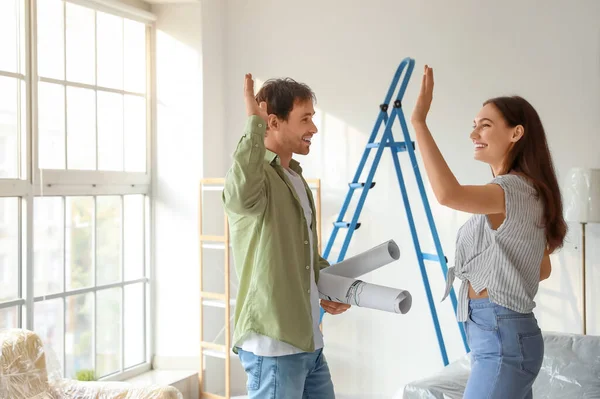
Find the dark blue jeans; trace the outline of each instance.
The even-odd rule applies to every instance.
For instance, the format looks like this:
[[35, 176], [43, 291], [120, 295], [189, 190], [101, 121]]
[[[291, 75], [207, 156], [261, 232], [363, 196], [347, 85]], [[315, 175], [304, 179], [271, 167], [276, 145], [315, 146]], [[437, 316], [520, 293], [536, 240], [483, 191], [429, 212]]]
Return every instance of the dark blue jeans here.
[[465, 324], [468, 341], [471, 351], [471, 360], [472, 368], [463, 399], [532, 399], [532, 386], [538, 374], [542, 364], [544, 352], [544, 344], [542, 334], [536, 319], [532, 313], [522, 314], [492, 303], [487, 298], [470, 300], [469, 309], [469, 318]]

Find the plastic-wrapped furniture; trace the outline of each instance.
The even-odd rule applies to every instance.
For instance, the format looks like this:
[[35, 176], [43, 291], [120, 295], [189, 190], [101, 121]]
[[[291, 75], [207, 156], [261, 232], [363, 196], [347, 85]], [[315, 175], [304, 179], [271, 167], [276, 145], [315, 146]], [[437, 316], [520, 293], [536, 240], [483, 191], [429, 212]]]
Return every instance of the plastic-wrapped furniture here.
[[182, 395], [176, 388], [169, 386], [137, 386], [122, 382], [83, 382], [62, 378], [58, 366], [46, 361], [46, 356], [41, 339], [33, 332], [21, 329], [0, 330], [0, 398], [21, 399], [183, 399]]
[[[541, 371], [533, 386], [533, 397], [537, 399], [551, 399], [600, 398], [600, 336], [594, 336], [544, 332], [545, 352]], [[409, 383], [404, 388], [403, 399], [461, 399], [463, 394], [470, 371], [470, 361], [467, 354], [430, 377]]]

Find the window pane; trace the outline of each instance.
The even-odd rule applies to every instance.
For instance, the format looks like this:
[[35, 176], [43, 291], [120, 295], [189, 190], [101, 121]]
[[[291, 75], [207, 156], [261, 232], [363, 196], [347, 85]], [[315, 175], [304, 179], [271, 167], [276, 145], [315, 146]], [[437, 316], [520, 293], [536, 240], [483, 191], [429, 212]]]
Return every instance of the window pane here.
[[146, 91], [146, 26], [138, 21], [124, 20], [124, 68], [125, 72], [124, 79], [125, 90], [130, 92], [145, 93]]
[[34, 292], [35, 296], [39, 296], [51, 294], [63, 291], [64, 279], [64, 242], [65, 236], [64, 225], [65, 221], [64, 210], [64, 199], [61, 197], [36, 197], [34, 203]]
[[145, 220], [144, 205], [145, 199], [143, 195], [128, 195], [124, 197], [124, 244], [125, 242], [124, 254], [125, 280], [131, 280], [143, 277], [145, 268], [144, 262], [145, 234], [144, 224]]
[[91, 84], [95, 84], [95, 14], [94, 10], [66, 2], [66, 32], [67, 54], [67, 80], [77, 82]]
[[[63, 361], [64, 331], [64, 303], [62, 298], [61, 298], [34, 303], [34, 331], [39, 335], [42, 340], [46, 354], [47, 362], [55, 362], [57, 359], [61, 365]], [[53, 352], [51, 356], [49, 349]]]
[[93, 283], [93, 239], [94, 201], [93, 197], [67, 197], [66, 202], [66, 257], [67, 289], [76, 289], [91, 286]]
[[97, 285], [102, 285], [121, 281], [122, 246], [121, 242], [122, 238], [122, 233], [121, 196], [99, 196], [96, 200], [96, 223], [97, 229], [96, 252]]
[[19, 39], [19, 47], [18, 51], [19, 63], [19, 73], [26, 75], [27, 71], [26, 56], [28, 51], [27, 46], [27, 41], [26, 12], [25, 8], [26, 6], [26, 1], [22, 0], [17, 0], [18, 14], [18, 23], [19, 27], [18, 31]]
[[0, 178], [18, 178], [18, 125], [19, 121], [18, 114], [18, 99], [17, 90], [19, 79], [0, 76]]
[[65, 169], [65, 86], [40, 82], [38, 83], [39, 119], [38, 125], [39, 135], [38, 145], [39, 163], [39, 167], [45, 169]]
[[105, 171], [123, 171], [123, 111], [124, 107], [123, 100], [123, 96], [119, 94], [104, 92], [98, 92], [98, 169]]
[[0, 302], [17, 299], [19, 292], [19, 236], [19, 198], [0, 198]]
[[96, 363], [97, 377], [99, 378], [120, 370], [121, 356], [121, 309], [122, 293], [121, 288], [114, 288], [112, 289], [97, 291], [97, 326]]
[[12, 72], [17, 72], [18, 48], [18, 27], [17, 23], [18, 19], [17, 15], [17, 4], [16, 0], [1, 0], [0, 5], [0, 70]]
[[19, 138], [16, 145], [20, 154], [16, 157], [15, 176], [23, 178], [27, 177], [26, 173], [29, 169], [27, 154], [29, 146], [29, 138], [27, 134], [28, 102], [26, 82], [20, 79], [19, 83], [20, 95], [19, 93], [20, 101], [20, 121]]
[[94, 297], [92, 293], [88, 294], [66, 297], [66, 330], [65, 334], [66, 370], [66, 378], [74, 378], [77, 371], [93, 369], [93, 301]]
[[97, 34], [98, 80], [99, 86], [121, 89], [123, 88], [123, 18], [101, 12], [97, 12]]
[[68, 169], [92, 170], [96, 169], [96, 123], [95, 92], [91, 90], [72, 87], [67, 87], [67, 163]]
[[125, 171], [130, 172], [146, 172], [146, 99], [142, 97], [127, 95], [125, 97], [125, 109], [124, 113], [125, 125], [124, 137], [125, 147]]
[[63, 80], [65, 78], [64, 71], [64, 53], [65, 49], [64, 36], [64, 3], [60, 0], [45, 0], [37, 2], [37, 22], [38, 72], [39, 76]]
[[125, 286], [125, 302], [124, 306], [125, 312], [124, 316], [125, 324], [124, 332], [125, 368], [129, 368], [142, 363], [145, 361], [145, 334], [144, 317], [145, 313], [144, 304], [144, 286], [142, 282], [139, 284]]
[[18, 315], [19, 307], [12, 307], [0, 309], [0, 329], [9, 328], [19, 328]]

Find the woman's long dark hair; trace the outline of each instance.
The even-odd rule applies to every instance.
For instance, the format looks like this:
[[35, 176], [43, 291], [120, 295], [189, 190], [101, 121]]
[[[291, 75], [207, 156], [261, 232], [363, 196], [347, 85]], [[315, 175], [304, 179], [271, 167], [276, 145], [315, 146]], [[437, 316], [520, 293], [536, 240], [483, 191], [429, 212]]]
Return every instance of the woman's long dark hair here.
[[564, 219], [562, 199], [544, 128], [538, 113], [528, 101], [518, 96], [492, 98], [483, 104], [492, 104], [500, 111], [509, 127], [524, 126], [524, 135], [510, 150], [503, 166], [502, 174], [508, 173], [512, 171], [523, 174], [529, 178], [535, 187], [544, 205], [544, 213], [545, 231], [548, 249], [550, 253], [562, 247], [567, 231], [567, 225]]

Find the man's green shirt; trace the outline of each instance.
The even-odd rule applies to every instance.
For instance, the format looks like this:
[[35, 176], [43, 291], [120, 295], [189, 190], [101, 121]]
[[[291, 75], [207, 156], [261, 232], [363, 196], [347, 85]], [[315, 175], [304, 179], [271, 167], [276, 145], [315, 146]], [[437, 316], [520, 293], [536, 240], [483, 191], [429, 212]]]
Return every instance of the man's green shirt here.
[[[329, 263], [319, 255], [317, 234], [308, 230], [301, 203], [285, 173], [278, 156], [265, 148], [264, 140], [266, 128], [265, 120], [258, 116], [250, 116], [247, 121], [244, 134], [238, 144], [233, 156], [233, 163], [226, 176], [222, 200], [228, 217], [235, 267], [240, 282], [235, 312], [234, 345], [251, 332], [267, 336], [289, 344], [307, 352], [314, 352], [314, 345], [310, 296], [310, 265], [314, 264], [315, 278], [318, 282], [320, 269], [328, 267]], [[302, 177], [312, 210], [311, 226], [316, 226], [315, 207], [312, 192]], [[298, 162], [291, 160], [290, 169], [302, 176], [302, 170]], [[309, 234], [313, 234], [313, 248], [314, 258], [312, 263]]]

